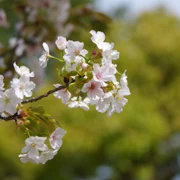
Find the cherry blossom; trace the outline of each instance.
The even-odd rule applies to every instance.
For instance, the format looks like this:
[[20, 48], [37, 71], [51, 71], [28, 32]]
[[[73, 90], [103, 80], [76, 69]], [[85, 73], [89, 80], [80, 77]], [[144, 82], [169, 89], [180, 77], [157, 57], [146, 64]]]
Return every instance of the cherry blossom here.
[[9, 89], [5, 90], [5, 92], [1, 92], [0, 90], [0, 112], [4, 112], [3, 111], [7, 112], [11, 114], [14, 114], [16, 111], [16, 107], [21, 101], [21, 99], [16, 96], [15, 93], [13, 89]]
[[104, 64], [108, 64], [112, 62], [112, 60], [116, 60], [120, 58], [119, 57], [120, 53], [116, 50], [113, 50], [114, 46], [113, 42], [112, 44], [111, 42], [110, 48], [102, 52], [103, 59], [102, 60], [103, 65]]
[[38, 164], [44, 164], [49, 160], [53, 159], [55, 155], [56, 155], [62, 144], [62, 139], [66, 132], [66, 131], [59, 127], [60, 128], [56, 128], [56, 129], [51, 135], [49, 139], [50, 144], [53, 149], [49, 148], [48, 147], [45, 143], [47, 137], [31, 136], [25, 140], [25, 143], [26, 145], [21, 151], [22, 154], [19, 155], [20, 160], [24, 163], [31, 162]]
[[30, 162], [37, 164], [38, 164], [39, 160], [39, 158], [32, 158], [34, 159], [30, 158], [29, 158], [28, 154], [21, 154], [17, 156], [20, 158], [21, 162], [25, 163]]
[[120, 84], [121, 88], [118, 92], [120, 96], [127, 96], [131, 94], [129, 89], [128, 86], [127, 77], [125, 73], [127, 72], [124, 72], [121, 77], [120, 80]]
[[45, 137], [31, 136], [25, 140], [25, 142], [26, 146], [21, 150], [22, 155], [21, 153], [19, 156], [22, 162], [24, 162], [24, 163], [30, 160], [32, 160], [34, 162], [39, 163], [40, 154], [41, 150], [43, 152], [48, 150], [48, 148], [46, 144], [45, 145], [45, 141], [47, 138]]
[[102, 113], [106, 112], [109, 108], [114, 99], [113, 95], [113, 91], [112, 91], [105, 93], [105, 95], [101, 98], [100, 98], [96, 104], [96, 109], [97, 111]]
[[108, 85], [104, 82], [110, 81], [114, 81], [112, 80], [115, 79], [114, 73], [115, 75], [116, 71], [116, 68], [112, 65], [111, 64], [107, 65], [101, 66], [98, 64], [94, 64], [93, 67], [93, 77], [95, 81], [99, 81], [100, 82], [102, 86], [106, 86]]
[[58, 37], [55, 43], [58, 49], [60, 50], [64, 50], [66, 48], [67, 42], [66, 38], [62, 36], [58, 36]]
[[[92, 41], [98, 47], [88, 54], [88, 50], [84, 49], [84, 44], [83, 42], [68, 40], [62, 36], [58, 36], [55, 43], [59, 51], [61, 51], [61, 58], [49, 55], [49, 48], [47, 44], [43, 43], [44, 52], [38, 60], [43, 69], [47, 66], [48, 59], [51, 58], [58, 60], [58, 62], [63, 63], [62, 69], [58, 73], [61, 79], [60, 81], [64, 81], [64, 85], [58, 84], [54, 84], [55, 88], [38, 97], [28, 98], [32, 96], [32, 90], [35, 88], [36, 84], [29, 79], [34, 76], [34, 72], [30, 72], [29, 68], [25, 66], [18, 66], [15, 61], [13, 65], [17, 74], [19, 75], [18, 78], [13, 78], [10, 82], [11, 89], [4, 89], [4, 76], [0, 75], [0, 115], [2, 119], [10, 118], [15, 119], [18, 126], [25, 128], [25, 133], [29, 136], [25, 141], [25, 146], [22, 150], [19, 156], [20, 160], [24, 163], [30, 162], [38, 164], [44, 164], [49, 160], [53, 159], [62, 145], [62, 139], [66, 132], [65, 130], [59, 127], [54, 130], [51, 134], [46, 134], [45, 137], [33, 136], [38, 134], [29, 127], [31, 115], [37, 121], [49, 119], [48, 123], [53, 123], [51, 124], [54, 128], [58, 124], [53, 118], [53, 120], [43, 112], [41, 108], [33, 111], [33, 107], [28, 109], [23, 104], [37, 101], [52, 94], [59, 99], [70, 108], [80, 108], [87, 111], [90, 109], [90, 106], [95, 106], [96, 110], [101, 113], [105, 113], [109, 116], [116, 112], [118, 113], [122, 112], [124, 107], [128, 101], [125, 97], [131, 94], [128, 85], [126, 71], [121, 75], [117, 70], [117, 66], [113, 61], [118, 59], [120, 53], [116, 50], [114, 50], [114, 43], [105, 42], [105, 35], [103, 32], [91, 30], [90, 32]], [[22, 56], [26, 48], [22, 39], [11, 38], [10, 43], [11, 47], [13, 47], [17, 56]], [[53, 6], [50, 2], [50, 0], [47, 0], [49, 8]], [[49, 136], [48, 146], [45, 142]], [[97, 52], [98, 55], [93, 55], [93, 51]], [[29, 124], [26, 126], [26, 122]], [[22, 99], [28, 97], [24, 100]]]
[[44, 164], [49, 160], [53, 159], [56, 154], [57, 154], [58, 150], [59, 149], [51, 150], [53, 149], [49, 149], [49, 150], [41, 152], [41, 154], [39, 158], [39, 163]]
[[16, 63], [13, 63], [14, 68], [17, 74], [18, 73], [20, 76], [25, 75], [28, 77], [34, 77], [34, 72], [31, 72], [31, 74], [29, 68], [25, 66], [20, 66], [22, 67], [17, 66]]
[[[59, 99], [61, 99], [63, 104], [67, 104], [71, 96], [71, 93], [66, 89], [61, 89], [63, 90], [56, 91], [54, 94], [55, 97]], [[54, 84], [54, 85], [56, 88], [60, 86], [60, 84]]]
[[85, 98], [82, 102], [82, 98], [80, 97], [79, 96], [79, 101], [77, 97], [73, 97], [69, 103], [68, 102], [68, 107], [71, 108], [78, 108], [79, 107], [85, 110], [86, 111], [90, 110], [89, 109], [88, 103], [89, 103], [87, 98]]
[[126, 98], [119, 96], [119, 95], [118, 93], [111, 105], [107, 112], [107, 115], [110, 116], [115, 112], [119, 113], [122, 112], [123, 108], [126, 104], [128, 101]]
[[32, 91], [35, 87], [36, 86], [35, 83], [29, 80], [29, 76], [28, 78], [24, 73], [19, 79], [17, 78], [13, 78], [13, 80], [11, 82], [11, 86], [14, 90], [17, 97], [21, 99], [23, 99], [24, 95], [26, 97], [31, 97], [32, 95]]
[[77, 41], [73, 41], [69, 40], [67, 43], [67, 48], [65, 49], [65, 53], [64, 57], [63, 57], [66, 62], [70, 62], [74, 61], [75, 57], [79, 55], [80, 56], [85, 56], [87, 54], [87, 50], [83, 49], [84, 45], [84, 43]]
[[63, 129], [59, 127], [60, 128], [56, 128], [56, 129], [51, 135], [49, 139], [50, 144], [53, 149], [59, 149], [62, 145], [62, 139], [63, 137], [66, 133], [67, 132]]
[[125, 106], [128, 101], [125, 97], [124, 99], [124, 96], [127, 96], [131, 94], [129, 90], [127, 81], [127, 77], [125, 73], [125, 71], [120, 79], [120, 88], [115, 96], [114, 100], [113, 100], [112, 104], [109, 109], [108, 112], [108, 116], [110, 116], [115, 112], [119, 113], [122, 112], [124, 106]]
[[91, 80], [85, 84], [84, 85], [81, 91], [85, 93], [87, 92], [87, 96], [91, 99], [98, 99], [104, 95], [104, 93], [101, 87], [101, 83], [93, 79]]
[[47, 62], [49, 58], [49, 47], [48, 46], [45, 42], [42, 44], [44, 49], [44, 53], [42, 55], [39, 59], [40, 67], [41, 65], [44, 69], [47, 65]]
[[105, 38], [105, 34], [103, 32], [99, 31], [95, 32], [97, 31], [91, 30], [90, 33], [92, 36], [91, 38], [92, 42], [96, 44], [98, 48], [103, 50], [103, 51], [107, 50], [111, 48], [111, 44], [106, 42], [104, 42]]

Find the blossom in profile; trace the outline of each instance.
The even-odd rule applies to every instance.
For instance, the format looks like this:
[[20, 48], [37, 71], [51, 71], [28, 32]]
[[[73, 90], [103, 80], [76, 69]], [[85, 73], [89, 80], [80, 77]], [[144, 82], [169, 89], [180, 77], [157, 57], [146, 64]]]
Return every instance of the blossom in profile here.
[[95, 32], [97, 31], [91, 30], [90, 33], [92, 36], [91, 38], [92, 42], [96, 44], [98, 48], [104, 51], [110, 49], [111, 48], [111, 44], [107, 42], [104, 42], [105, 38], [105, 34], [103, 32], [99, 31]]
[[119, 59], [120, 54], [117, 50], [113, 50], [114, 46], [114, 45], [112, 42], [110, 45], [110, 48], [102, 52], [103, 59], [102, 60], [103, 65], [104, 64], [108, 64], [112, 62], [112, 60], [116, 60]]
[[28, 77], [34, 77], [34, 72], [30, 72], [29, 68], [25, 66], [20, 66], [22, 67], [17, 66], [15, 62], [14, 61], [13, 65], [16, 72], [16, 74], [17, 72], [20, 76], [25, 75]]
[[44, 69], [47, 65], [47, 63], [49, 59], [49, 47], [48, 46], [45, 42], [41, 45], [43, 45], [44, 51], [40, 58], [39, 59], [40, 67], [41, 65]]
[[91, 30], [90, 33], [92, 36], [91, 38], [92, 42], [98, 45], [103, 43], [105, 39], [105, 34], [103, 32], [97, 31], [97, 32], [93, 30]]
[[4, 92], [0, 91], [0, 112], [4, 112], [4, 111], [8, 113], [13, 114], [16, 112], [16, 107], [21, 101], [21, 99], [17, 97], [13, 89], [8, 89]]
[[123, 96], [127, 96], [131, 94], [129, 88], [128, 89], [127, 77], [125, 73], [126, 72], [124, 72], [120, 79], [120, 88], [117, 93], [116, 93], [113, 101], [111, 106], [110, 107], [108, 111], [108, 116], [110, 116], [115, 112], [119, 113], [122, 112], [123, 108], [126, 104], [129, 101]]
[[44, 164], [49, 160], [53, 159], [56, 154], [57, 154], [58, 150], [59, 149], [55, 150], [49, 149], [46, 151], [41, 152], [41, 154], [39, 158], [39, 163]]
[[67, 132], [63, 129], [59, 127], [60, 128], [56, 128], [56, 129], [50, 136], [49, 140], [50, 144], [53, 149], [59, 149], [62, 145], [62, 139], [63, 137], [66, 133]]
[[122, 96], [127, 96], [131, 94], [128, 86], [127, 77], [125, 73], [127, 72], [124, 72], [121, 77], [120, 80], [120, 87], [121, 87], [119, 91], [118, 92], [119, 95]]

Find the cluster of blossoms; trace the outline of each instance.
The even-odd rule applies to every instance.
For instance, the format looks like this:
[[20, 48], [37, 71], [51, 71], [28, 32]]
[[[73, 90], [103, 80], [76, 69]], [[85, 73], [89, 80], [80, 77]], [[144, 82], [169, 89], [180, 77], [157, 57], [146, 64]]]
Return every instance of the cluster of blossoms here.
[[[21, 103], [23, 101], [24, 97], [31, 97], [32, 95], [32, 91], [35, 87], [35, 83], [31, 81], [30, 82], [30, 78], [34, 77], [34, 72], [30, 72], [29, 68], [25, 66], [20, 66], [22, 67], [17, 66], [15, 62], [14, 64], [14, 68], [16, 72], [19, 76], [19, 78], [13, 78], [11, 82], [10, 83], [10, 88], [5, 90], [4, 85], [4, 78], [1, 74], [0, 77], [0, 115], [3, 117], [7, 117], [16, 113], [17, 111], [20, 116], [18, 117], [22, 117], [24, 116], [22, 112], [21, 106], [18, 107]], [[25, 163], [29, 161], [37, 164], [41, 163], [45, 165], [46, 161], [50, 160], [56, 155], [62, 144], [62, 138], [66, 132], [66, 131], [59, 127], [50, 135], [49, 140], [49, 141], [51, 148], [49, 148], [45, 143], [45, 139], [46, 141], [47, 137], [31, 136], [25, 140], [25, 142], [26, 146], [23, 148], [19, 157], [22, 162]], [[23, 121], [20, 119], [16, 119], [16, 123], [19, 125], [23, 125]]]
[[[97, 111], [102, 113], [107, 112], [107, 115], [110, 116], [115, 112], [119, 113], [123, 110], [123, 106], [129, 101], [123, 96], [131, 95], [128, 87], [127, 78], [125, 71], [118, 80], [117, 77], [121, 74], [117, 71], [116, 66], [113, 61], [119, 59], [119, 52], [113, 49], [115, 44], [111, 43], [105, 42], [105, 35], [103, 32], [91, 30], [90, 33], [92, 35], [91, 40], [97, 46], [89, 56], [88, 51], [84, 48], [84, 44], [83, 42], [68, 40], [64, 37], [60, 36], [57, 39], [55, 43], [58, 49], [64, 52], [63, 59], [65, 65], [61, 70], [63, 78], [69, 81], [72, 80], [73, 82], [65, 89], [60, 90], [54, 93], [54, 96], [62, 100], [62, 103], [67, 104], [69, 108], [75, 108], [79, 107], [85, 110], [89, 110], [89, 105], [95, 105]], [[53, 58], [49, 53], [49, 48], [47, 44], [43, 42], [43, 46], [45, 51], [43, 55], [39, 58], [40, 64], [44, 69], [46, 67], [49, 58]], [[60, 86], [60, 84], [53, 85], [56, 87]]]
[[[129, 101], [124, 97], [130, 95], [127, 81], [127, 77], [125, 73], [121, 74], [117, 71], [116, 66], [117, 65], [112, 63], [119, 58], [119, 52], [113, 49], [115, 44], [111, 43], [105, 42], [105, 35], [103, 32], [91, 30], [90, 33], [92, 35], [91, 39], [95, 46], [92, 52], [88, 55], [88, 51], [84, 48], [84, 44], [83, 42], [68, 40], [62, 36], [58, 37], [55, 43], [57, 47], [60, 51], [64, 52], [61, 58], [50, 55], [49, 46], [45, 43], [43, 43], [44, 52], [39, 59], [39, 64], [44, 68], [46, 67], [49, 59], [55, 59], [64, 64], [63, 68], [58, 72], [65, 84], [66, 85], [54, 84], [55, 89], [49, 91], [43, 95], [32, 99], [32, 92], [36, 85], [29, 79], [35, 77], [34, 72], [30, 72], [29, 68], [25, 66], [18, 67], [14, 61], [13, 65], [18, 77], [13, 78], [10, 83], [10, 88], [6, 89], [4, 87], [4, 76], [0, 75], [0, 118], [6, 120], [15, 120], [16, 124], [24, 129], [25, 133], [29, 136], [25, 141], [26, 146], [22, 150], [19, 156], [21, 161], [25, 163], [30, 161], [37, 164], [42, 163], [42, 164], [51, 159], [56, 155], [62, 144], [62, 138], [66, 132], [66, 131], [59, 127], [55, 129], [56, 122], [54, 122], [51, 118], [47, 117], [43, 111], [36, 109], [23, 107], [23, 104], [39, 100], [53, 93], [55, 97], [62, 100], [62, 103], [66, 104], [70, 108], [75, 108], [79, 107], [85, 110], [89, 110], [89, 105], [95, 105], [98, 112], [105, 113], [105, 111], [109, 117], [115, 112], [120, 113], [123, 109], [124, 105]], [[50, 124], [53, 128], [51, 135], [45, 135], [44, 137], [36, 136], [37, 132], [33, 130], [32, 126], [36, 124], [38, 125], [40, 121], [42, 121]], [[48, 136], [49, 136], [49, 141], [50, 149], [45, 143]]]
[[0, 105], [1, 103], [0, 110], [0, 114], [4, 116], [6, 116], [10, 114], [13, 115], [17, 111], [16, 109], [18, 105], [19, 104], [21, 103], [24, 97], [31, 97], [32, 95], [32, 91], [35, 87], [35, 83], [31, 81], [30, 80], [31, 77], [34, 77], [34, 72], [30, 72], [29, 68], [25, 67], [27, 66], [22, 66], [20, 67], [15, 64], [17, 63], [14, 63], [14, 68], [17, 73], [19, 76], [19, 78], [13, 78], [11, 82], [10, 83], [10, 88], [6, 89], [4, 88], [4, 84], [3, 79], [4, 81], [4, 76], [0, 75]]
[[21, 150], [22, 154], [19, 155], [20, 159], [23, 163], [25, 163], [29, 161], [37, 164], [41, 164], [39, 163], [45, 164], [46, 162], [47, 161], [53, 159], [54, 155], [55, 156], [62, 145], [62, 138], [66, 132], [66, 131], [61, 128], [56, 128], [56, 130], [50, 135], [49, 140], [49, 141], [51, 148], [47, 148], [49, 147], [45, 144], [46, 139], [47, 139], [46, 137], [32, 136], [31, 136], [25, 140], [25, 142], [26, 146]]
[[[70, 35], [74, 31], [81, 29], [87, 28], [88, 21], [94, 28], [98, 22], [101, 27], [101, 25], [106, 28], [108, 23], [112, 20], [104, 14], [94, 11], [89, 4], [85, 4], [80, 6], [72, 6], [70, 0], [38, 0], [34, 1], [30, 0], [24, 0], [16, 1], [16, 3], [10, 3], [8, 7], [5, 5], [7, 0], [0, 0], [0, 28], [5, 35], [8, 28], [8, 32], [13, 32], [11, 38], [9, 38], [9, 35], [3, 39], [10, 42], [8, 44], [0, 40], [0, 74], [3, 74], [5, 78], [13, 78], [13, 73], [12, 68], [10, 68], [6, 65], [21, 61], [25, 57], [32, 60], [27, 62], [28, 67], [32, 68], [36, 75], [34, 79], [34, 83], [35, 81], [37, 86], [41, 84], [45, 72], [43, 68], [39, 68], [39, 65], [37, 59], [37, 54], [41, 54], [41, 45], [44, 40], [48, 41], [51, 48], [55, 48], [54, 38], [55, 39], [59, 33], [60, 34], [66, 37]], [[9, 21], [10, 16], [9, 18], [8, 14], [9, 10], [14, 14], [16, 14], [16, 22], [13, 20]], [[79, 21], [79, 16], [83, 16], [87, 21]]]

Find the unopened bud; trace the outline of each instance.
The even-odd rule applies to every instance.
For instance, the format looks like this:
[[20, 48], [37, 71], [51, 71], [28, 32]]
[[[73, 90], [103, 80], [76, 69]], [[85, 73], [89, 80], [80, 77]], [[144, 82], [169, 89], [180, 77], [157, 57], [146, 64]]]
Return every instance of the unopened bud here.
[[85, 69], [89, 66], [88, 65], [87, 63], [82, 63], [82, 65], [81, 65], [83, 69]]
[[29, 120], [25, 120], [24, 125], [24, 126], [28, 126], [30, 123], [30, 121]]

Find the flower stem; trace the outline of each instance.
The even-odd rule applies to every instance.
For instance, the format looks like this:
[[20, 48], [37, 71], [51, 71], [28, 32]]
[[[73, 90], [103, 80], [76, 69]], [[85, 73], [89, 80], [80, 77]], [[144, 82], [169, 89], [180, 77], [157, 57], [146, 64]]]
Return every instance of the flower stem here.
[[47, 56], [50, 58], [55, 59], [61, 62], [64, 62], [64, 60], [60, 59], [50, 55]]
[[122, 74], [118, 71], [117, 70], [117, 74], [122, 76]]
[[25, 128], [26, 131], [29, 137], [30, 137], [30, 134], [28, 128]]

